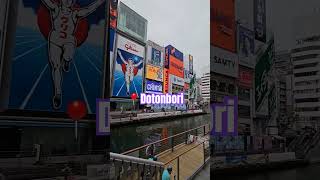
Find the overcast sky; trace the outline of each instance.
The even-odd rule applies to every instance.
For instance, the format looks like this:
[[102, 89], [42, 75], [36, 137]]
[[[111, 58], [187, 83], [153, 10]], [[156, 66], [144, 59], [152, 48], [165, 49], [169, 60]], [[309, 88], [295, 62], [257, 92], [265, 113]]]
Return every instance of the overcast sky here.
[[153, 41], [158, 44], [164, 46], [171, 44], [172, 45], [184, 53], [193, 55], [194, 63], [194, 70], [199, 78], [204, 72], [210, 72], [210, 22], [210, 0], [199, 0], [201, 1], [193, 0], [120, 0], [148, 20], [148, 38], [146, 39]]
[[[295, 46], [295, 38], [297, 34], [302, 35], [300, 34], [309, 35], [312, 33], [316, 33], [320, 34], [320, 15], [319, 11], [320, 5], [320, 0], [266, 0], [267, 26], [270, 32], [274, 32], [275, 40], [276, 50], [287, 50]], [[253, 0], [237, 0], [238, 14], [238, 18], [245, 20], [249, 28], [253, 29]], [[311, 19], [305, 16], [313, 16], [315, 19], [312, 20], [313, 24], [306, 25], [304, 21]], [[314, 14], [318, 12], [317, 16]]]

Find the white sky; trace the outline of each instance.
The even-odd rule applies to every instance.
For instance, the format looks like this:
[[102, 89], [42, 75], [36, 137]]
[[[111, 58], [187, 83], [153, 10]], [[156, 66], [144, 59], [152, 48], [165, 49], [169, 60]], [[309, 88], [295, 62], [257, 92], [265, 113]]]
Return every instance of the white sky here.
[[194, 0], [119, 0], [124, 3], [139, 14], [148, 20], [148, 38], [146, 39], [153, 41], [158, 44], [164, 46], [171, 44], [172, 45], [185, 54], [189, 54], [193, 55], [194, 63], [194, 70], [197, 74], [197, 77], [201, 77], [203, 73], [210, 71], [210, 0], [199, 0], [201, 1]]

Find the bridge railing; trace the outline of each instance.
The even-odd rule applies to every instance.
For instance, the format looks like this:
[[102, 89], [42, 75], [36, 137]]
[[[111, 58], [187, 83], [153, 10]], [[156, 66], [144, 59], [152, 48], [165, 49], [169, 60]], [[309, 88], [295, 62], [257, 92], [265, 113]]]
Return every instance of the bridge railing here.
[[210, 131], [210, 124], [206, 124], [183, 132], [177, 134], [169, 137], [168, 138], [164, 138], [160, 140], [150, 143], [122, 153], [120, 154], [133, 156], [141, 158], [148, 158], [148, 155], [151, 154], [155, 155], [167, 151], [172, 151], [172, 152], [179, 146], [183, 144], [187, 144], [191, 136], [189, 135], [196, 136], [203, 136], [209, 133]]

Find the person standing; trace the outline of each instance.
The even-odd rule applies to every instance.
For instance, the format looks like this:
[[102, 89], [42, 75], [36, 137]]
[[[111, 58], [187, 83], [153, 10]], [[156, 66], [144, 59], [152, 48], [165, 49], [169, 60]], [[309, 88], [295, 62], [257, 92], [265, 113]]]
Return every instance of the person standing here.
[[170, 166], [168, 166], [167, 169], [164, 170], [162, 176], [162, 180], [170, 180], [171, 179], [172, 167]]

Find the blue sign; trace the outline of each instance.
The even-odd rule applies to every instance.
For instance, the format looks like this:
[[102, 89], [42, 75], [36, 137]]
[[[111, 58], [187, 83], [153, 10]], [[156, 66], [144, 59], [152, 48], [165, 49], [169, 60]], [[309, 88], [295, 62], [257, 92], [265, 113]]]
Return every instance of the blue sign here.
[[162, 82], [155, 81], [149, 80], [146, 79], [146, 93], [162, 93], [163, 91], [163, 86]]
[[97, 99], [96, 102], [97, 103], [96, 108], [97, 108], [96, 113], [96, 135], [99, 136], [105, 136], [110, 134], [110, 104], [109, 100], [103, 99]]
[[238, 134], [238, 116], [237, 118], [238, 112], [238, 100], [236, 96], [232, 97], [226, 96], [223, 103], [213, 104], [211, 106], [212, 113], [213, 127], [211, 133], [211, 135], [216, 136], [237, 136]]

